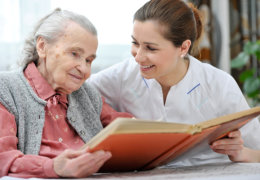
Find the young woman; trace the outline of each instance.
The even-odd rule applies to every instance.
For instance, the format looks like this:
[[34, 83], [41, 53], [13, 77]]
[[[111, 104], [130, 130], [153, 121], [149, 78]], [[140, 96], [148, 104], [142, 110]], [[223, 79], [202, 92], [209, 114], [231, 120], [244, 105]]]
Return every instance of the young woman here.
[[[188, 123], [193, 124], [220, 116], [240, 111], [249, 108], [249, 107], [235, 80], [228, 74], [208, 64], [203, 63], [191, 56], [194, 46], [199, 39], [203, 29], [199, 12], [195, 7], [180, 0], [150, 0], [135, 13], [132, 37], [133, 40], [131, 52], [134, 58], [131, 58], [99, 73], [91, 76], [89, 82], [98, 88], [109, 104], [117, 110], [131, 113], [138, 118], [160, 120], [171, 122]], [[258, 152], [247, 148], [260, 149], [259, 137], [260, 133], [260, 128], [259, 121], [256, 119], [239, 130], [230, 133], [229, 137], [218, 141], [214, 143], [202, 152], [197, 153], [194, 151], [188, 154], [182, 159], [177, 160], [172, 164], [179, 165], [190, 165], [206, 163], [229, 161], [229, 160], [243, 162], [252, 161], [260, 161], [254, 157], [259, 157]], [[246, 145], [243, 145], [242, 137]]]

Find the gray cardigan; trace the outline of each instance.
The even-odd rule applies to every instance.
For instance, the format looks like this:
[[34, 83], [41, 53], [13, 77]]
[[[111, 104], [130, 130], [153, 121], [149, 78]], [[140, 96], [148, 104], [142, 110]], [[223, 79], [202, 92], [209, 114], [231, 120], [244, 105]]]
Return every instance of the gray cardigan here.
[[[18, 149], [25, 154], [38, 154], [40, 149], [42, 134], [45, 118], [45, 113], [44, 109], [47, 102], [39, 98], [25, 78], [22, 70], [18, 71], [8, 72], [0, 72], [0, 103], [6, 107], [8, 111], [14, 115], [17, 127]], [[102, 129], [102, 125], [100, 121], [100, 116], [102, 105], [101, 95], [93, 88], [87, 84], [83, 84], [81, 88], [68, 95], [68, 103], [67, 118], [69, 122], [83, 140], [87, 142]]]

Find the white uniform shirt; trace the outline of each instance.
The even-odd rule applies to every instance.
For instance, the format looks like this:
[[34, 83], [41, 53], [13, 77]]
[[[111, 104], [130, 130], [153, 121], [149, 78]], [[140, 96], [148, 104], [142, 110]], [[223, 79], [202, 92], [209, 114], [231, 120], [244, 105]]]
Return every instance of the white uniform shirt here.
[[[146, 79], [141, 76], [138, 65], [135, 61], [133, 57], [91, 76], [88, 82], [96, 87], [106, 99], [107, 103], [117, 110], [120, 111], [132, 113], [135, 117], [143, 119], [163, 120], [164, 121], [190, 124], [194, 124], [214, 118], [243, 110], [250, 108], [249, 107], [240, 89], [234, 79], [229, 74], [210, 65], [199, 61], [193, 57], [189, 56], [189, 68], [184, 78], [177, 84], [171, 87], [164, 105], [163, 100], [163, 94], [160, 84], [154, 79]], [[202, 152], [198, 152], [194, 151], [185, 155], [185, 157], [180, 159], [175, 160], [172, 164], [177, 165], [190, 165], [228, 161], [228, 157], [214, 152], [208, 147]], [[259, 121], [256, 119], [241, 129], [245, 145], [255, 149], [260, 149], [260, 128]]]

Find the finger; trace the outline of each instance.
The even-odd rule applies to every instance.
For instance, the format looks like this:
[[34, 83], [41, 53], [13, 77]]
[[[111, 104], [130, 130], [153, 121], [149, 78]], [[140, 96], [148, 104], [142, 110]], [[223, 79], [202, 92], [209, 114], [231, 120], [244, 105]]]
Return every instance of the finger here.
[[92, 174], [97, 172], [104, 164], [108, 159], [108, 158], [104, 159], [101, 159], [95, 163], [92, 167], [92, 169], [90, 169], [90, 171]]
[[215, 150], [214, 151], [214, 152], [226, 155], [236, 157], [234, 156], [239, 156], [241, 152], [242, 151], [232, 150], [224, 150], [220, 149], [222, 150], [217, 149]]
[[73, 159], [78, 157], [85, 153], [86, 153], [86, 149], [78, 150], [74, 150], [68, 149], [64, 151], [64, 156], [65, 156], [70, 159]]
[[106, 152], [102, 150], [101, 150], [99, 151], [98, 151], [91, 153], [88, 152], [83, 154], [75, 159], [77, 161], [79, 161], [91, 163], [95, 163], [101, 159], [107, 160], [108, 159], [112, 156], [110, 152]]
[[213, 149], [218, 150], [241, 150], [245, 147], [243, 145], [239, 144], [237, 145], [223, 145], [211, 146], [212, 149], [215, 150]]
[[228, 137], [232, 138], [237, 137], [241, 137], [241, 132], [238, 130], [234, 131], [233, 131], [228, 134]]
[[82, 172], [84, 172], [86, 177], [87, 176], [88, 176], [94, 173], [98, 172], [98, 171], [104, 164], [107, 160], [107, 158], [105, 159], [101, 159], [94, 161], [92, 161], [84, 166], [80, 167], [82, 168]]
[[113, 155], [108, 151], [98, 150], [100, 151], [96, 151], [92, 153], [94, 156], [107, 156], [111, 157]]
[[101, 151], [97, 151], [93, 153], [87, 153], [89, 152], [82, 154], [74, 159], [73, 158], [73, 163], [80, 165], [78, 166], [83, 166], [88, 165], [86, 166], [91, 166], [95, 164], [99, 161], [103, 159], [105, 161], [111, 157], [111, 153], [109, 152], [104, 152], [102, 149]]
[[89, 152], [90, 150], [89, 146], [84, 146], [84, 147], [79, 149], [79, 151]]
[[[110, 152], [98, 151], [94, 153], [87, 153], [83, 155], [82, 155], [76, 159], [80, 164], [78, 164], [79, 166], [78, 177], [86, 177], [98, 171], [103, 164], [111, 157], [111, 153]], [[73, 162], [76, 163], [78, 162]]]
[[223, 139], [216, 141], [212, 143], [212, 146], [223, 145], [243, 145], [244, 143], [242, 138], [226, 138], [224, 139]]

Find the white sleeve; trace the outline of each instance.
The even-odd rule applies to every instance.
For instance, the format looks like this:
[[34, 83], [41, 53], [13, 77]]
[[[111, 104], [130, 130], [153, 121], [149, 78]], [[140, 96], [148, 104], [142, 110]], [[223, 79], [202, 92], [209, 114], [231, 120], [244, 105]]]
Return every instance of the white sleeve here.
[[242, 134], [242, 137], [244, 141], [245, 146], [253, 149], [257, 149], [260, 150], [260, 125], [259, 120], [260, 119], [256, 118], [249, 123], [248, 123], [243, 127], [240, 130]]
[[92, 75], [90, 77], [87, 81], [87, 83], [89, 83], [97, 89], [98, 89], [101, 94], [101, 95], [105, 97], [107, 103], [112, 106], [115, 110], [119, 111], [120, 103], [120, 99], [122, 88], [122, 79], [125, 75], [126, 77], [125, 70], [127, 68], [128, 60], [124, 60], [126, 61], [121, 62]]
[[[222, 102], [226, 103], [225, 108], [226, 114], [237, 112], [244, 110], [249, 109], [249, 106], [244, 96], [239, 87], [234, 79], [230, 75], [230, 79], [227, 82], [226, 86], [224, 90], [225, 92], [223, 97]], [[240, 129], [245, 146], [246, 146], [253, 149], [260, 149], [260, 126], [259, 119], [255, 118], [248, 123]]]

